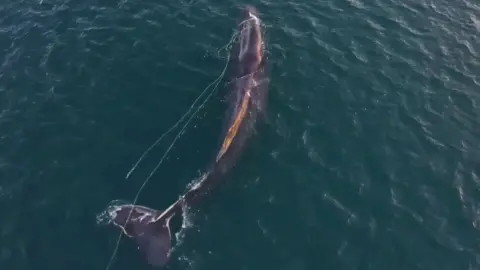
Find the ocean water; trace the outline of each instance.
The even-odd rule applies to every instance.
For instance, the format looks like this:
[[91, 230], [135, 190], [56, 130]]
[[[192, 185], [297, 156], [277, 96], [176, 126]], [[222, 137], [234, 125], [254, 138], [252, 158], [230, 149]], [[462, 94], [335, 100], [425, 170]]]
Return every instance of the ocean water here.
[[[239, 6], [249, 3], [257, 8], [264, 23], [271, 81], [267, 117], [261, 122], [228, 179], [198, 207], [192, 210], [167, 269], [275, 269], [282, 270], [393, 269], [480, 269], [479, 227], [480, 223], [479, 134], [480, 4], [473, 0], [393, 0], [245, 1], [195, 0], [191, 1], [147, 0], [139, 1], [5, 0], [0, 3], [0, 270], [44, 269], [53, 270], [105, 269], [112, 255], [119, 232], [113, 226], [98, 224], [97, 217], [113, 199], [130, 201], [161, 158], [179, 130], [172, 132], [144, 159], [128, 179], [124, 177], [143, 152], [188, 110], [196, 97], [223, 72], [228, 51], [224, 49], [235, 30]], [[220, 94], [207, 101], [179, 138], [141, 194], [137, 203], [160, 209], [169, 205], [203, 172], [218, 143], [225, 107]], [[123, 238], [110, 269], [151, 269], [131, 240]]]

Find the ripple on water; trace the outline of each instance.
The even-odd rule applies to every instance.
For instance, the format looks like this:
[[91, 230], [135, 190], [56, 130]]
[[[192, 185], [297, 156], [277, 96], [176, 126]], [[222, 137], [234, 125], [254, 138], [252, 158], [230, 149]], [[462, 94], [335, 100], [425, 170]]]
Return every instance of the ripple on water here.
[[[286, 2], [262, 1], [269, 25], [270, 45], [274, 66], [272, 90], [273, 148], [270, 158], [274, 160], [255, 188], [265, 188], [269, 192], [253, 194], [245, 203], [266, 203], [266, 207], [252, 206], [248, 212], [258, 211], [251, 234], [255, 240], [234, 240], [231, 231], [240, 229], [231, 225], [223, 236], [230, 237], [227, 250], [246, 268], [261, 264], [250, 249], [261, 242], [266, 263], [281, 261], [279, 268], [317, 269], [319, 254], [334, 255], [321, 257], [322, 263], [339, 259], [346, 269], [362, 267], [362, 258], [373, 269], [385, 269], [393, 261], [402, 259], [398, 269], [441, 268], [435, 261], [458, 267], [465, 261], [474, 264], [478, 251], [475, 235], [480, 225], [478, 161], [478, 85], [478, 57], [479, 5], [472, 1], [372, 1], [348, 1]], [[6, 38], [0, 73], [0, 147], [8, 149], [0, 154], [0, 172], [11, 176], [0, 183], [0, 200], [21, 204], [30, 220], [33, 215], [40, 226], [52, 223], [41, 215], [48, 207], [57, 206], [62, 213], [57, 233], [61, 236], [67, 230], [85, 230], [68, 221], [79, 221], [78, 212], [90, 210], [90, 191], [96, 191], [98, 197], [114, 195], [98, 192], [103, 188], [109, 190], [125, 184], [98, 179], [99, 175], [117, 179], [122, 177], [93, 166], [99, 157], [115, 171], [112, 159], [131, 160], [131, 156], [103, 156], [101, 151], [129, 148], [122, 138], [127, 120], [115, 127], [116, 116], [121, 115], [139, 123], [156, 108], [160, 108], [150, 125], [178, 104], [169, 104], [177, 93], [184, 102], [203, 87], [186, 83], [197, 75], [206, 80], [216, 74], [223, 60], [203, 65], [230, 36], [233, 22], [228, 8], [233, 2], [217, 4], [206, 1], [189, 1], [170, 3], [125, 1], [100, 3], [11, 1], [1, 9], [0, 31]], [[26, 261], [52, 263], [54, 251], [37, 257], [28, 256], [35, 243], [57, 240], [59, 235], [23, 233], [24, 217], [17, 213], [1, 223], [0, 232], [13, 245], [0, 251], [0, 263], [13, 258], [19, 265]], [[204, 257], [202, 249], [182, 258], [195, 268], [212, 258], [222, 263], [223, 254], [216, 246], [213, 257]], [[108, 106], [112, 104], [134, 114], [122, 114]], [[239, 212], [224, 222], [238, 223]], [[364, 243], [372, 243], [378, 250], [368, 251]], [[31, 203], [21, 200], [25, 194], [32, 196]], [[134, 81], [148, 82], [140, 90]], [[197, 2], [197, 8], [183, 9], [192, 2]], [[203, 234], [207, 239], [218, 232]], [[72, 251], [65, 258], [79, 255]], [[44, 157], [46, 151], [54, 156]]]

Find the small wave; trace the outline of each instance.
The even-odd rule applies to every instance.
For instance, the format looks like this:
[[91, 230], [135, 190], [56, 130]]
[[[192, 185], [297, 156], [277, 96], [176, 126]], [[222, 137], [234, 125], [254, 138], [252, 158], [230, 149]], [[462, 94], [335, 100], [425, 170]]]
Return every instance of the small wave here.
[[122, 207], [120, 206], [127, 204], [131, 204], [125, 200], [114, 200], [109, 203], [105, 209], [96, 215], [96, 223], [99, 225], [106, 225], [111, 224], [113, 220], [116, 216], [117, 211]]

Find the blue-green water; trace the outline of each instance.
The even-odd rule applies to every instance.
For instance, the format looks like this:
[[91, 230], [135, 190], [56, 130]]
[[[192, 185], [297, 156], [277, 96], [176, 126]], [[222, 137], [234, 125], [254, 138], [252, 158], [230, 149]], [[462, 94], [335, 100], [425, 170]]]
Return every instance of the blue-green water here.
[[[176, 247], [168, 269], [291, 269], [374, 269], [480, 269], [479, 227], [480, 223], [479, 130], [480, 6], [475, 0], [275, 1], [135, 1], [7, 0], [0, 3], [0, 231], [0, 269], [16, 270], [29, 269], [105, 269], [115, 246], [119, 230], [97, 224], [96, 216], [114, 199], [132, 200], [140, 186], [164, 153], [175, 135], [171, 134], [150, 153], [128, 180], [125, 175], [143, 152], [185, 112], [206, 86], [219, 76], [225, 64], [226, 51], [220, 50], [233, 35], [240, 4], [256, 5], [265, 24], [271, 75], [268, 116], [260, 125], [234, 170], [221, 188], [190, 214], [190, 227], [183, 232], [181, 244]], [[167, 207], [203, 171], [219, 139], [224, 107], [218, 94], [202, 108], [148, 184], [137, 203], [157, 208]], [[111, 269], [150, 269], [132, 240], [123, 239]]]

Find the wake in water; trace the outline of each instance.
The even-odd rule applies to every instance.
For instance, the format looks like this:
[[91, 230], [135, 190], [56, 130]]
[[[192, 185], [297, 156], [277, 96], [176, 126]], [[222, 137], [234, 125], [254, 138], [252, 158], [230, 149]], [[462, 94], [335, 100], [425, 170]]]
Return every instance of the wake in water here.
[[[222, 148], [213, 167], [188, 187], [188, 191], [166, 210], [162, 212], [146, 207], [136, 205], [139, 196], [145, 186], [156, 171], [193, 118], [212, 96], [224, 76], [231, 59], [229, 54], [224, 68], [219, 77], [209, 84], [195, 100], [186, 113], [168, 130], [157, 139], [141, 156], [126, 175], [127, 179], [147, 154], [168, 134], [176, 128], [189, 114], [200, 100], [200, 104], [190, 116], [175, 137], [160, 160], [141, 186], [131, 204], [120, 201], [113, 201], [106, 210], [97, 216], [97, 223], [102, 224], [108, 224], [112, 223], [121, 229], [115, 248], [106, 269], [110, 268], [117, 251], [123, 233], [127, 236], [135, 239], [141, 250], [145, 252], [149, 262], [154, 265], [164, 265], [167, 261], [175, 247], [181, 244], [181, 240], [185, 230], [191, 226], [186, 201], [190, 203], [199, 198], [201, 194], [210, 189], [210, 185], [216, 182], [226, 171], [238, 154], [239, 150], [247, 136], [249, 118], [256, 116], [255, 110], [260, 111], [260, 106], [263, 102], [264, 77], [263, 64], [264, 47], [260, 23], [255, 10], [247, 7], [246, 14], [247, 18], [239, 24], [241, 31], [235, 32], [228, 44], [222, 48], [230, 50], [235, 40], [239, 38], [238, 63], [241, 67], [239, 76], [236, 77], [238, 89], [233, 118]], [[172, 217], [180, 212], [182, 216], [182, 228], [175, 235], [177, 241], [174, 247], [171, 247], [169, 222]], [[256, 106], [246, 114], [252, 103]], [[200, 99], [207, 93], [206, 99]], [[207, 177], [209, 185], [205, 184]]]

